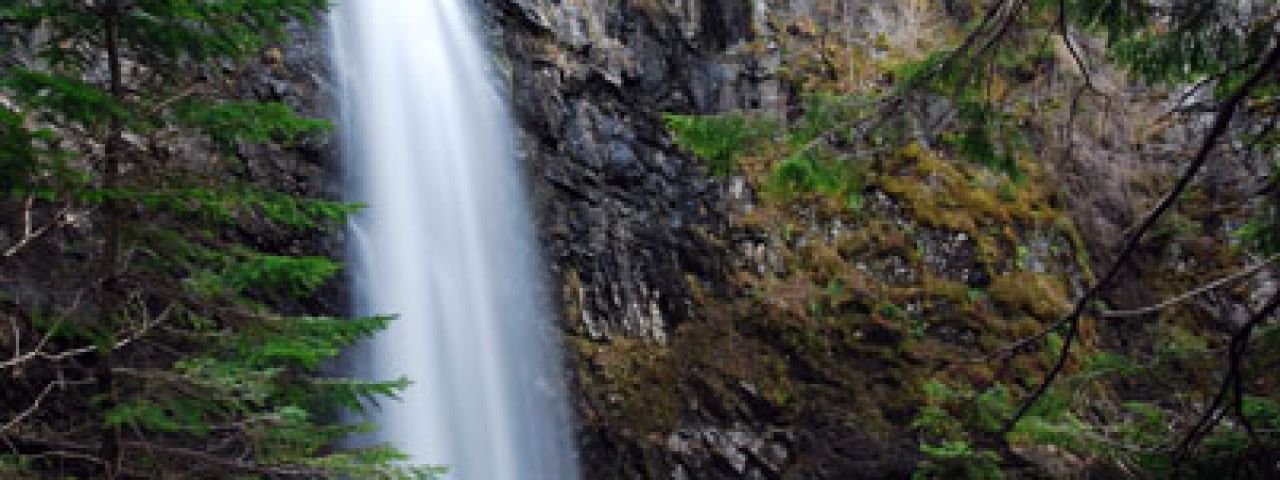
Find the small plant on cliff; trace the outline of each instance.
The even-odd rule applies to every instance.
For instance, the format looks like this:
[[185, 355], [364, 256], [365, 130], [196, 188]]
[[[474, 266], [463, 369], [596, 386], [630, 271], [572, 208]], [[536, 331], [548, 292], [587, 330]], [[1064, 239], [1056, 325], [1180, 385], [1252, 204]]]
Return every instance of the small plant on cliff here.
[[135, 478], [261, 478], [306, 477], [384, 478], [431, 475], [433, 470], [398, 466], [403, 457], [387, 447], [347, 451], [330, 448], [337, 439], [363, 427], [333, 424], [334, 412], [397, 393], [405, 381], [372, 382], [320, 377], [317, 369], [344, 347], [383, 328], [389, 318], [338, 319], [316, 315], [315, 295], [340, 268], [327, 258], [297, 254], [314, 248], [297, 239], [323, 232], [356, 206], [311, 198], [243, 179], [242, 146], [267, 143], [285, 147], [311, 141], [326, 130], [326, 123], [297, 115], [288, 106], [233, 95], [246, 61], [283, 38], [288, 22], [307, 22], [327, 5], [324, 0], [194, 2], [158, 0], [9, 0], [0, 7], [0, 47], [0, 101], [0, 196], [4, 194], [0, 240], [0, 351], [0, 443], [6, 446], [0, 469], [7, 476]]
[[1004, 478], [999, 462], [999, 457], [992, 451], [975, 447], [967, 431], [987, 422], [987, 419], [1007, 405], [1007, 396], [1002, 388], [996, 388], [978, 395], [957, 390], [935, 380], [923, 384], [924, 403], [911, 425], [924, 437], [920, 447], [924, 456], [912, 478], [917, 480], [951, 478], [958, 478], [992, 480]]
[[770, 140], [776, 131], [776, 124], [766, 119], [740, 113], [729, 113], [720, 115], [698, 116], [667, 114], [663, 116], [666, 127], [673, 135], [675, 143], [705, 162], [712, 173], [718, 175], [731, 175], [738, 171], [737, 161], [740, 155], [750, 150], [753, 146]]
[[784, 126], [771, 119], [739, 113], [701, 116], [665, 115], [664, 120], [676, 143], [706, 163], [714, 175], [730, 175], [740, 172], [739, 160], [745, 155], [754, 154], [764, 146], [779, 158], [768, 159], [763, 191], [775, 199], [786, 202], [811, 194], [832, 198], [848, 209], [856, 211], [861, 207], [865, 185], [862, 166], [846, 155], [838, 155], [832, 144], [849, 142], [852, 134], [849, 125], [865, 109], [865, 99], [824, 94], [813, 94], [806, 97], [798, 118]]

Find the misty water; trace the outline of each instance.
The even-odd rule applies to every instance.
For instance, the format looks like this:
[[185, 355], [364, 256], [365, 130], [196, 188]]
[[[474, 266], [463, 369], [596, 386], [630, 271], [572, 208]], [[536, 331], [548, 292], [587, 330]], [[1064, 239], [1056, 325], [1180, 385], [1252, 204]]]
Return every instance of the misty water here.
[[540, 297], [537, 252], [502, 86], [481, 40], [472, 5], [464, 0], [365, 0], [340, 3], [333, 16], [334, 56], [343, 93], [341, 113], [347, 197], [368, 206], [351, 224], [350, 247], [353, 269], [353, 301], [357, 315], [397, 314], [390, 328], [348, 356], [354, 374], [371, 380], [390, 380], [404, 376], [414, 382], [399, 401], [384, 401], [370, 413], [380, 432], [359, 442], [387, 442], [411, 455], [414, 463], [445, 465], [452, 471], [447, 478], [473, 480], [534, 479], [570, 480], [578, 477], [570, 434], [559, 355], [549, 317]]

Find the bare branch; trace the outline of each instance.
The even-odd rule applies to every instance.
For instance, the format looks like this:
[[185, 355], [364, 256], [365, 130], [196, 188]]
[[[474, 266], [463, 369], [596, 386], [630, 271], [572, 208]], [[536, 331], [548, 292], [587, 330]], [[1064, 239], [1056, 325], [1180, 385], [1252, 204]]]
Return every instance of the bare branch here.
[[[196, 466], [206, 471], [217, 469], [221, 474], [260, 475], [275, 478], [281, 477], [300, 478], [329, 478], [333, 473], [323, 469], [302, 465], [270, 465], [232, 458], [212, 452], [171, 446], [164, 443], [141, 440], [127, 440], [120, 443], [123, 452], [138, 451], [159, 453], [161, 457], [181, 465]], [[98, 454], [100, 447], [96, 444], [74, 442], [65, 440], [22, 435], [16, 435], [8, 437], [29, 450], [37, 450], [32, 456], [59, 456], [78, 459], [97, 464], [105, 463]], [[143, 478], [154, 478], [154, 466], [148, 468], [150, 474], [141, 476]], [[127, 461], [122, 470], [130, 471]], [[122, 460], [128, 459], [129, 455], [123, 455]]]
[[91, 384], [93, 380], [70, 381], [58, 380], [49, 383], [33, 401], [30, 406], [2, 426], [0, 426], [0, 435], [18, 425], [39, 410], [44, 400], [52, 393], [55, 388], [64, 388], [68, 386]]
[[1095, 93], [1100, 93], [1093, 83], [1092, 75], [1087, 64], [1072, 38], [1070, 32], [1068, 16], [1066, 4], [1066, 0], [1058, 0], [1058, 7], [1057, 24], [1060, 35], [1063, 41], [1081, 74], [1087, 88]]
[[1243, 279], [1256, 273], [1280, 259], [1280, 253], [1257, 264], [1225, 277], [1219, 279], [1154, 305], [1138, 309], [1113, 311], [1105, 311], [1100, 314], [1105, 318], [1116, 318], [1140, 316], [1150, 314], [1185, 302], [1195, 297]]
[[[54, 362], [58, 362], [81, 355], [96, 352], [100, 349], [96, 346], [87, 346], [64, 351], [54, 354], [44, 352], [44, 348], [57, 330], [56, 326], [40, 340], [35, 348], [25, 354], [17, 355], [9, 360], [0, 363], [0, 370], [8, 369], [35, 359], [39, 359]], [[146, 319], [140, 327], [122, 338], [113, 345], [111, 349], [113, 351], [122, 349], [145, 336], [155, 326], [165, 321], [174, 309], [174, 305], [170, 305], [158, 315], [152, 318]]]
[[8, 258], [15, 255], [33, 241], [46, 234], [51, 230], [71, 223], [71, 206], [64, 207], [56, 213], [51, 221], [38, 229], [34, 228], [33, 217], [34, 199], [28, 196], [24, 203], [23, 222], [23, 236], [14, 244], [0, 253], [0, 258]]
[[156, 114], [178, 102], [191, 96], [202, 86], [202, 83], [194, 83], [176, 94], [158, 103], [150, 108], [149, 113], [152, 114]]

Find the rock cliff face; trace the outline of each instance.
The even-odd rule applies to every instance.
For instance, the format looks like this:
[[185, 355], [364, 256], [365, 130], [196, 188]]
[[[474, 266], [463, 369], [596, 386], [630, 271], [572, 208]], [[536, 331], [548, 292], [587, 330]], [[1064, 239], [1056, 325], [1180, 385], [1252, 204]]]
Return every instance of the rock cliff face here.
[[[610, 348], [624, 342], [663, 344], [676, 326], [697, 315], [688, 283], [724, 284], [728, 251], [712, 241], [712, 233], [726, 231], [724, 186], [710, 179], [698, 164], [673, 146], [660, 121], [662, 112], [712, 113], [738, 108], [767, 95], [762, 74], [729, 59], [726, 50], [749, 39], [755, 19], [743, 1], [628, 2], [592, 1], [489, 1], [511, 85], [512, 107], [520, 129], [519, 141], [531, 179], [536, 216], [550, 270], [548, 295], [559, 299], [569, 345]], [[748, 429], [691, 431], [668, 449], [643, 437], [649, 432], [629, 431], [595, 411], [610, 400], [604, 389], [587, 387], [598, 374], [578, 349], [568, 359], [575, 374], [575, 406], [581, 420], [580, 433], [585, 478], [712, 478], [711, 472], [734, 476], [746, 472], [750, 449], [781, 462], [787, 453]], [[714, 456], [730, 463], [721, 471], [700, 466]]]
[[[585, 478], [775, 478], [787, 471], [809, 478], [902, 477], [912, 471], [914, 446], [900, 438], [872, 439], [877, 433], [848, 423], [849, 418], [810, 418], [801, 430], [782, 419], [749, 381], [729, 385], [717, 372], [692, 385], [674, 371], [683, 368], [674, 336], [700, 337], [720, 327], [708, 322], [706, 298], [734, 298], [734, 273], [769, 260], [742, 260], [742, 249], [768, 252], [768, 244], [734, 239], [732, 217], [749, 203], [751, 193], [742, 179], [718, 180], [672, 143], [662, 124], [663, 112], [707, 114], [746, 109], [784, 115], [796, 101], [780, 80], [780, 45], [769, 42], [776, 29], [812, 27], [814, 19], [835, 25], [859, 15], [851, 27], [864, 41], [905, 21], [904, 10], [876, 5], [819, 7], [833, 2], [778, 2], [731, 0], [487, 0], [488, 26], [508, 78], [521, 147], [535, 196], [536, 216], [549, 265], [551, 294], [559, 298], [574, 379]], [[742, 362], [762, 361], [742, 351]], [[644, 389], [674, 389], [650, 396]]]
[[571, 307], [567, 329], [589, 339], [636, 338], [661, 342], [671, 327], [691, 315], [684, 274], [714, 278], [725, 254], [708, 245], [700, 230], [722, 229], [725, 221], [719, 189], [691, 159], [674, 149], [661, 124], [661, 112], [716, 112], [741, 106], [740, 98], [756, 91], [755, 79], [727, 67], [723, 49], [749, 37], [752, 18], [745, 2], [679, 2], [664, 8], [653, 2], [579, 1], [563, 2], [489, 2], [496, 18], [511, 88], [513, 110], [519, 126], [519, 139], [534, 186], [538, 221], [553, 270]]

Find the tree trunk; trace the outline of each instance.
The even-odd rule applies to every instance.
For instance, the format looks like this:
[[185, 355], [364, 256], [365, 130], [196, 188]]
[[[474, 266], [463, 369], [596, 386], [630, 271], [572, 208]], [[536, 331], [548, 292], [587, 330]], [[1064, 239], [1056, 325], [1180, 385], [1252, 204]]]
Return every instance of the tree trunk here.
[[[120, 207], [117, 200], [108, 196], [103, 205], [102, 234], [104, 238], [99, 267], [100, 271], [98, 287], [101, 326], [102, 332], [108, 335], [116, 330], [114, 319], [120, 308], [120, 296], [116, 283], [119, 272], [121, 225]], [[99, 454], [103, 462], [103, 478], [116, 479], [120, 469], [120, 428], [107, 425], [106, 413], [115, 407], [116, 402], [111, 345], [100, 345], [96, 375], [101, 402], [99, 407], [101, 412], [101, 446]], [[110, 93], [117, 102], [122, 102], [124, 93], [121, 66], [118, 25], [118, 18], [122, 11], [120, 0], [107, 0], [100, 14], [104, 25], [105, 48], [110, 76]], [[101, 186], [104, 191], [110, 192], [118, 186], [123, 153], [123, 121], [118, 114], [111, 118], [105, 147]]]

